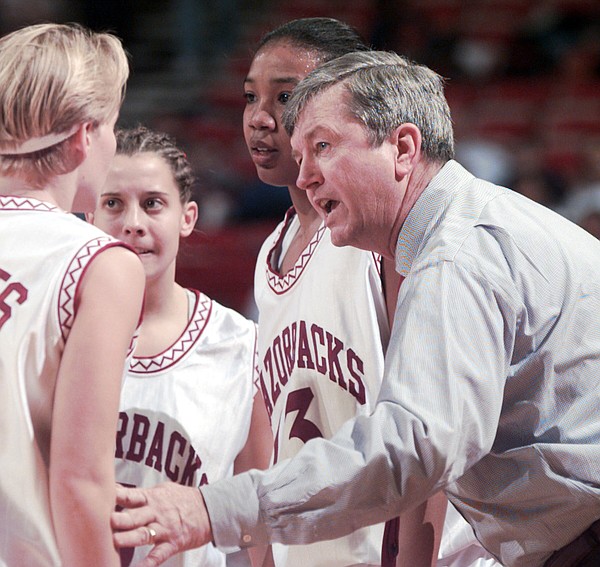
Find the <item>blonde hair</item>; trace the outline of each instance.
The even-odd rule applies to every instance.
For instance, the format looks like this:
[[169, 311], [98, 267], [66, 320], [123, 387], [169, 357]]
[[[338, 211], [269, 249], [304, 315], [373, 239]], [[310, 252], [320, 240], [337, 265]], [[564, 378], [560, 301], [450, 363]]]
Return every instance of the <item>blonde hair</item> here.
[[[122, 103], [129, 72], [127, 57], [119, 39], [109, 33], [95, 33], [77, 24], [40, 24], [23, 28], [7, 35], [0, 40], [0, 175], [23, 177], [35, 185], [43, 185], [46, 178], [73, 170], [73, 158], [70, 151], [69, 133], [73, 133], [78, 125], [89, 122], [96, 126], [106, 123], [117, 113]], [[36, 147], [35, 140], [41, 138], [51, 140], [46, 146], [27, 153], [27, 147]], [[52, 138], [60, 140], [52, 144]]]

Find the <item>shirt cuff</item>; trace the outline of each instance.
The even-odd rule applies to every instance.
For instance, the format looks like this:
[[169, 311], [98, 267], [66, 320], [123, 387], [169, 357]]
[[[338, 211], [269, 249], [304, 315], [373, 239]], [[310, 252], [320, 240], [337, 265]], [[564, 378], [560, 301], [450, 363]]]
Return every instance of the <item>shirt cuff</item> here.
[[256, 489], [251, 474], [243, 473], [200, 488], [210, 519], [214, 544], [223, 552], [230, 553], [238, 549], [268, 543], [268, 539], [266, 527], [260, 518], [260, 507]]

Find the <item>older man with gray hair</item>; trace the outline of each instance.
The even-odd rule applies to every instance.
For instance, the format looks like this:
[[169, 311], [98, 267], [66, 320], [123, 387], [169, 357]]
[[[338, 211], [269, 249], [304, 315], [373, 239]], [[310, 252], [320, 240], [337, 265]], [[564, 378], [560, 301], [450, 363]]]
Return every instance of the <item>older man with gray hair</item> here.
[[310, 440], [294, 458], [265, 471], [254, 471], [205, 487], [185, 500], [174, 487], [162, 486], [150, 491], [123, 491], [119, 501], [131, 509], [114, 517], [115, 527], [128, 530], [115, 536], [118, 545], [143, 543], [145, 524], [158, 533], [151, 557], [161, 560], [174, 550], [212, 540], [222, 548], [274, 541], [296, 544], [337, 537], [368, 524], [383, 521], [419, 504], [441, 488], [472, 526], [480, 542], [503, 564], [516, 567], [599, 565], [600, 556], [600, 242], [568, 220], [514, 192], [475, 178], [453, 159], [452, 124], [441, 77], [429, 69], [386, 51], [348, 54], [321, 66], [296, 87], [283, 117], [300, 170], [298, 183], [325, 220], [336, 246], [352, 245], [393, 258], [402, 281], [380, 396], [373, 414], [348, 421], [331, 440]]

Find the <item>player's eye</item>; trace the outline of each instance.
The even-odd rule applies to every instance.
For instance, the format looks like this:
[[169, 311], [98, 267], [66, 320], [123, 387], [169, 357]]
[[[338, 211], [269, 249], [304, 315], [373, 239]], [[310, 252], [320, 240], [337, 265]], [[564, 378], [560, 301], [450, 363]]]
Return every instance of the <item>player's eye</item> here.
[[109, 198], [104, 201], [104, 206], [109, 209], [115, 209], [118, 205], [118, 200], [113, 198]]
[[247, 105], [255, 102], [257, 97], [256, 96], [254, 93], [249, 92], [245, 92], [244, 95], [243, 95]]
[[162, 202], [158, 199], [154, 198], [150, 198], [145, 201], [144, 205], [146, 209], [155, 210], [159, 209], [162, 205]]

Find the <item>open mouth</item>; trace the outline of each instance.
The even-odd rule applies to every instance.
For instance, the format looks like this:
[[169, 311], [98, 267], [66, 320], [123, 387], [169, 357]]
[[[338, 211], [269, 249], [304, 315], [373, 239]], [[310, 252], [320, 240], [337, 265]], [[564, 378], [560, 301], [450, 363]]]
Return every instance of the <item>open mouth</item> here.
[[256, 156], [262, 156], [262, 157], [271, 155], [277, 151], [274, 147], [267, 145], [263, 143], [257, 143], [250, 146], [251, 153]]
[[331, 213], [335, 207], [337, 203], [337, 202], [333, 200], [329, 200], [323, 199], [318, 201], [318, 205], [320, 209], [324, 211], [327, 215]]
[[273, 148], [262, 146], [252, 146], [250, 152], [253, 160], [255, 164], [260, 165], [268, 166], [273, 164], [277, 150]]
[[135, 252], [139, 255], [137, 256], [144, 256], [152, 253], [152, 251], [148, 249], [134, 248]]
[[252, 151], [253, 151], [260, 154], [268, 154], [274, 151], [272, 148], [262, 147], [258, 147], [254, 146], [256, 147], [252, 147]]

